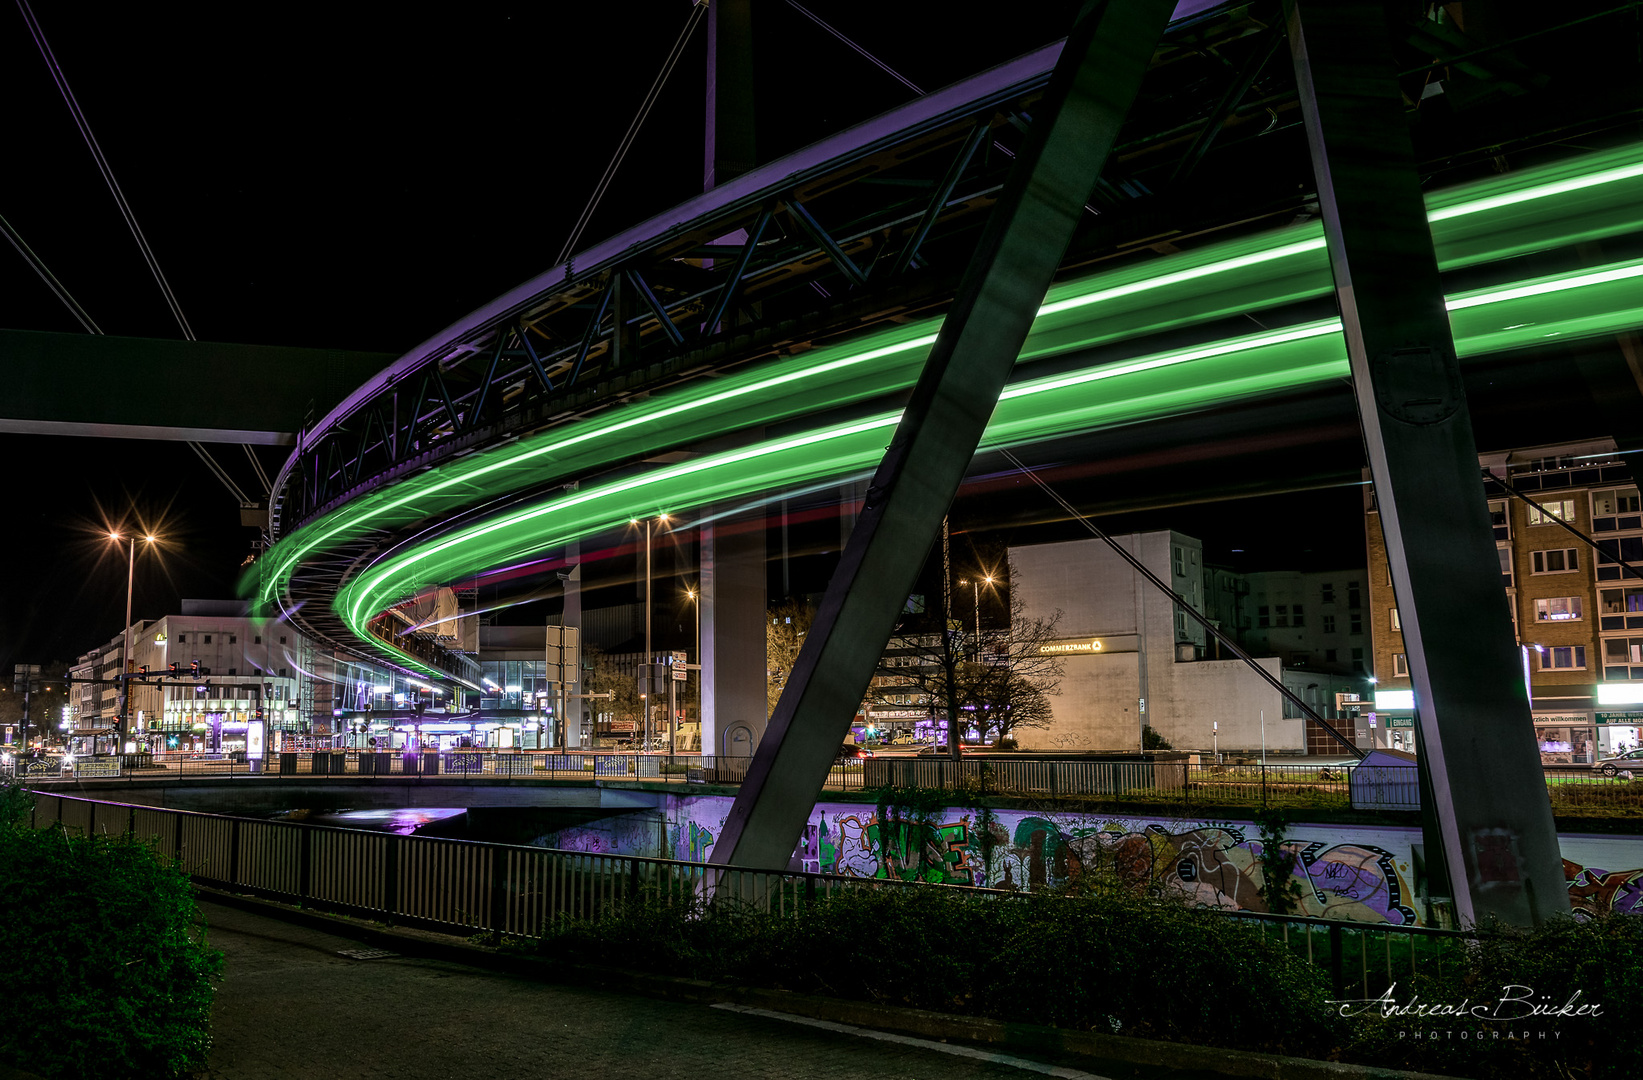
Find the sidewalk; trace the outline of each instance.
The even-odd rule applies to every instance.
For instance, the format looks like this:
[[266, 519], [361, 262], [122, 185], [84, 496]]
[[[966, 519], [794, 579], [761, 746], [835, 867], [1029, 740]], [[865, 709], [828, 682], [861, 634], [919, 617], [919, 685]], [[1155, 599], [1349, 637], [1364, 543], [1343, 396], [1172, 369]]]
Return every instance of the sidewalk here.
[[[859, 1035], [748, 1012], [528, 981], [447, 962], [403, 957], [352, 959], [341, 952], [362, 950], [361, 943], [200, 899], [211, 945], [225, 952], [225, 968], [213, 1009], [214, 1048], [204, 1080], [455, 1080], [459, 1078], [572, 1077], [657, 1080], [724, 1077], [859, 1080], [1030, 1080], [1035, 1077], [1095, 1078], [1085, 1069], [1028, 1062], [1007, 1065], [1005, 1055], [884, 1036]], [[1137, 1074], [1126, 1070], [1108, 1074], [1116, 1080]]]

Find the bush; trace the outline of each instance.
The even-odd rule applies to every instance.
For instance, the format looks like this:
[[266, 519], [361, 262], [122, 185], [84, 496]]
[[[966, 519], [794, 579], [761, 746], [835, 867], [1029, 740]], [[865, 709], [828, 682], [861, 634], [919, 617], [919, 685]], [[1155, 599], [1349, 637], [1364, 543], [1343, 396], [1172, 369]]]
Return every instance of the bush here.
[[993, 899], [948, 889], [852, 889], [815, 901], [786, 916], [694, 904], [631, 903], [594, 923], [575, 923], [548, 933], [539, 947], [553, 957], [995, 1018], [1000, 1020], [1296, 1054], [1324, 1055], [1341, 1041], [1347, 1026], [1328, 1009], [1324, 973], [1242, 923], [1172, 904], [1110, 896], [1079, 900], [1045, 894]]
[[0, 1061], [47, 1077], [102, 1078], [175, 1077], [203, 1068], [210, 1048], [209, 1025], [213, 981], [221, 970], [221, 954], [207, 948], [190, 884], [183, 872], [162, 863], [147, 845], [123, 838], [69, 836], [59, 828], [35, 830], [19, 825], [18, 806], [26, 819], [26, 797], [13, 788], [0, 794], [0, 870], [0, 923], [8, 933], [8, 962], [0, 968], [0, 1001], [7, 1002], [8, 1021], [0, 1031]]
[[1174, 750], [1172, 744], [1162, 735], [1149, 725], [1144, 725], [1142, 731], [1142, 751]]
[[[1612, 1080], [1635, 1075], [1637, 1061], [1643, 1056], [1643, 1032], [1631, 1018], [1643, 1014], [1643, 920], [1634, 915], [1612, 915], [1584, 924], [1561, 918], [1529, 932], [1496, 926], [1486, 928], [1463, 964], [1446, 964], [1398, 987], [1395, 999], [1439, 1004], [1470, 1003], [1488, 1015], [1500, 1009], [1504, 1019], [1438, 1017], [1430, 1019], [1366, 1015], [1359, 1021], [1349, 1056], [1391, 1066], [1495, 1080], [1552, 1080], [1575, 1076]], [[1600, 1005], [1598, 1016], [1514, 1018], [1523, 1005], [1499, 1005], [1501, 997], [1528, 997], [1534, 1002], [1560, 1007], [1578, 995], [1577, 1005]], [[1529, 1034], [1529, 1038], [1504, 1038], [1506, 1031]]]

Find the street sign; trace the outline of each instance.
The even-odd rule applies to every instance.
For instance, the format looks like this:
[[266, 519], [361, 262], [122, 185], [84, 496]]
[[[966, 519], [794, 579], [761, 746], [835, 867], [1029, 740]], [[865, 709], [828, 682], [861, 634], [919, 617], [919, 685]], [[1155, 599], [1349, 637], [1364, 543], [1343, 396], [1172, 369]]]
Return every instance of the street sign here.
[[673, 651], [671, 654], [672, 663], [676, 665], [682, 665], [687, 663], [687, 654], [683, 651]]
[[672, 676], [674, 682], [682, 682], [687, 680], [688, 670], [680, 664], [671, 665]]

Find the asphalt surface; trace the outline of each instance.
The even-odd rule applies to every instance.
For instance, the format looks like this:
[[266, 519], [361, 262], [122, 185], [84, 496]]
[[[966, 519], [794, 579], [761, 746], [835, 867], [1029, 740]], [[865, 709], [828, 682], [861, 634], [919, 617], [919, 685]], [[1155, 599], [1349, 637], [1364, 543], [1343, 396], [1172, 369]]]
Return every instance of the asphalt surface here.
[[769, 1014], [533, 982], [445, 962], [395, 956], [355, 960], [342, 952], [365, 948], [358, 942], [201, 900], [211, 945], [225, 952], [225, 968], [213, 1008], [214, 1047], [204, 1080], [311, 1080], [553, 1077], [688, 1078], [909, 1078], [913, 1080], [1025, 1080], [1048, 1075], [1072, 1079], [1097, 1077], [1087, 1066], [1041, 1064], [969, 1047], [949, 1047], [831, 1025], [818, 1027]]

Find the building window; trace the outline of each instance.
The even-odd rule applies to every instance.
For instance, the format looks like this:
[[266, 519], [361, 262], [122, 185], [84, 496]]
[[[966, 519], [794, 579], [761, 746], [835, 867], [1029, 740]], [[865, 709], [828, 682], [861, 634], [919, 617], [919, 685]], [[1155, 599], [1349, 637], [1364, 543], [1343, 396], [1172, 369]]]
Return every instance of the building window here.
[[1325, 652], [1325, 662], [1331, 664], [1338, 663], [1338, 650], [1334, 649], [1327, 649]]
[[1323, 632], [1327, 634], [1332, 634], [1336, 632], [1336, 628], [1335, 615], [1326, 613], [1323, 617]]
[[237, 644], [237, 635], [230, 635], [229, 640], [229, 644]]
[[1615, 615], [1630, 613], [1643, 614], [1643, 588], [1628, 587], [1623, 589], [1603, 589], [1600, 594], [1601, 607], [1604, 614]]
[[229, 668], [227, 672], [229, 676], [237, 676], [237, 669], [233, 668]]
[[1393, 672], [1395, 677], [1407, 677], [1409, 674], [1407, 655], [1402, 653], [1394, 653], [1392, 658], [1393, 660]]
[[1335, 600], [1333, 583], [1324, 583], [1321, 587], [1321, 601], [1324, 603], [1333, 603]]
[[1187, 632], [1186, 623], [1186, 615], [1178, 610], [1174, 615], [1177, 640], [1180, 640], [1185, 637]]
[[1310, 653], [1296, 653], [1292, 655], [1292, 664], [1297, 667], [1305, 667], [1309, 666], [1311, 661]]
[[1513, 584], [1512, 553], [1509, 548], [1497, 547], [1497, 554], [1504, 587], [1510, 588]]
[[203, 642], [206, 644], [212, 643], [212, 635], [206, 634], [203, 638]]
[[1570, 499], [1531, 503], [1527, 510], [1527, 521], [1529, 525], [1542, 525], [1551, 524], [1559, 520], [1570, 523], [1575, 521], [1574, 501]]
[[1393, 606], [1390, 610], [1390, 628], [1395, 631], [1401, 631], [1401, 625], [1397, 607]]
[[254, 644], [258, 645], [262, 644], [262, 639], [261, 635], [254, 635]]
[[287, 638], [283, 635], [279, 637], [279, 644], [284, 645], [287, 643]]
[[1275, 626], [1280, 627], [1287, 627], [1289, 624], [1288, 605], [1276, 605], [1275, 616]]
[[1536, 622], [1581, 620], [1582, 616], [1582, 602], [1580, 597], [1536, 598]]
[[1178, 577], [1184, 577], [1185, 573], [1183, 548], [1176, 546], [1172, 546], [1172, 565], [1174, 575]]
[[1361, 596], [1360, 587], [1357, 582], [1352, 582], [1348, 584], [1348, 604], [1349, 608], [1359, 608], [1361, 605]]
[[1361, 613], [1357, 612], [1350, 613], [1349, 628], [1349, 634], [1356, 635], [1362, 634], [1363, 630]]
[[1262, 605], [1257, 608], [1257, 628], [1269, 628], [1270, 622], [1268, 606]]
[[184, 644], [187, 642], [187, 638], [185, 634], [179, 633], [177, 637], [177, 642], [180, 644]]
[[1293, 606], [1292, 619], [1292, 627], [1304, 627], [1304, 616], [1303, 605], [1297, 604]]
[[1584, 669], [1586, 665], [1584, 646], [1541, 648], [1539, 652], [1541, 670], [1569, 670]]
[[1511, 535], [1508, 509], [1504, 500], [1488, 502], [1488, 508], [1495, 541], [1501, 541], [1509, 540]]
[[1364, 661], [1364, 650], [1360, 647], [1356, 647], [1351, 649], [1351, 655], [1353, 670], [1360, 673], [1365, 672]]
[[288, 669], [285, 667], [281, 667], [279, 670], [279, 675], [282, 677], [288, 677]]
[[1579, 570], [1578, 551], [1572, 547], [1562, 549], [1549, 549], [1532, 552], [1532, 573], [1537, 574], [1574, 572]]
[[1593, 493], [1594, 516], [1608, 516], [1620, 514], [1639, 514], [1641, 505], [1638, 488], [1630, 488], [1607, 490]]
[[1604, 678], [1609, 680], [1630, 679], [1643, 679], [1643, 638], [1610, 638], [1603, 641]]

